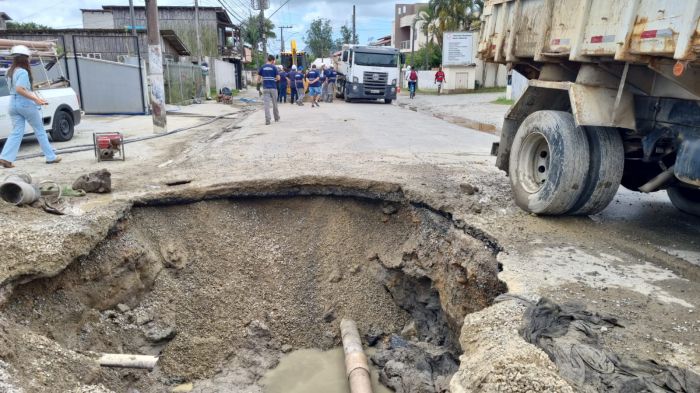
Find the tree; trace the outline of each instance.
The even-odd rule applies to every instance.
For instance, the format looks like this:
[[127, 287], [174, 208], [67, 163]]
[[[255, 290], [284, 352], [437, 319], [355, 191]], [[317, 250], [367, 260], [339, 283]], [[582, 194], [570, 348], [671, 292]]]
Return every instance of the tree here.
[[357, 43], [357, 37], [353, 38], [352, 29], [346, 24], [340, 27], [340, 37], [335, 40], [335, 44], [333, 49], [334, 51], [341, 50], [344, 44], [350, 44]]
[[8, 21], [6, 25], [7, 30], [39, 30], [50, 29], [50, 27], [45, 25], [40, 24], [33, 22], [18, 22]]
[[330, 52], [334, 49], [334, 42], [332, 36], [332, 29], [329, 19], [317, 18], [311, 22], [306, 34], [305, 41], [315, 57], [329, 57]]
[[[258, 59], [256, 51], [261, 48], [263, 37], [260, 33], [261, 29], [260, 16], [251, 16], [243, 21], [240, 27], [241, 38], [243, 42], [250, 45], [253, 59]], [[275, 26], [270, 19], [265, 19], [264, 24], [265, 36], [268, 38], [276, 38]]]
[[478, 18], [483, 8], [483, 0], [430, 0], [428, 6], [435, 14], [437, 18], [437, 24], [436, 35], [439, 45], [442, 46], [444, 33], [450, 31], [459, 31], [472, 29], [478, 22]]
[[[418, 12], [417, 20], [421, 23], [420, 31], [425, 35], [427, 52], [431, 52], [431, 48], [433, 45], [433, 41], [435, 33], [436, 28], [435, 24], [438, 18], [435, 9], [427, 7]], [[429, 56], [423, 56], [424, 60], [423, 64], [425, 69], [428, 69], [430, 65]]]

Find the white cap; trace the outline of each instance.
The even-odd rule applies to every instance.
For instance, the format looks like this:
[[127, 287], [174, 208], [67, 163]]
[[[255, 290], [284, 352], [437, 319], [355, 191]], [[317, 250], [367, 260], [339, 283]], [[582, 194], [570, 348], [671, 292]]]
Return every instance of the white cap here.
[[297, 70], [297, 66], [296, 65], [292, 65], [292, 70]]
[[10, 54], [13, 55], [20, 55], [31, 56], [31, 52], [29, 48], [27, 46], [21, 45], [16, 45], [11, 48]]

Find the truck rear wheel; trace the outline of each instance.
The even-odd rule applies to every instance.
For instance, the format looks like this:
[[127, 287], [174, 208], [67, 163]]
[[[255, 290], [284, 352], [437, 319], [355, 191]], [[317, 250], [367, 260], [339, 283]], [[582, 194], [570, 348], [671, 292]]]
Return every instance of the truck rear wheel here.
[[587, 137], [583, 129], [575, 125], [572, 115], [566, 112], [548, 110], [535, 112], [525, 119], [517, 131], [511, 150], [509, 172], [513, 192], [516, 204], [524, 210], [532, 213], [546, 215], [560, 215], [569, 212], [581, 196], [589, 167], [590, 156]]
[[673, 205], [678, 209], [686, 213], [691, 214], [696, 216], [700, 216], [700, 189], [694, 189], [682, 187], [670, 187], [667, 191], [669, 197]]
[[569, 214], [578, 215], [590, 215], [598, 213], [606, 208], [613, 199], [617, 192], [622, 178], [625, 161], [623, 142], [619, 132], [615, 129], [600, 127], [584, 127], [589, 144], [590, 164], [586, 181], [583, 187], [582, 193], [577, 202], [571, 210]]

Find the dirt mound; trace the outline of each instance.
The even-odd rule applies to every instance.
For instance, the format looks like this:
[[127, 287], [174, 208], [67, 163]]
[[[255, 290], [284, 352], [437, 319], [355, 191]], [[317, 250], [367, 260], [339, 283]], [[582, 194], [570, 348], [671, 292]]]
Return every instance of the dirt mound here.
[[[497, 261], [484, 244], [455, 227], [451, 221], [427, 209], [360, 199], [317, 197], [204, 201], [193, 204], [135, 209], [89, 256], [79, 259], [56, 278], [36, 280], [17, 289], [3, 311], [10, 324], [18, 324], [38, 336], [43, 336], [68, 353], [138, 353], [162, 356], [155, 371], [90, 369], [90, 379], [63, 378], [61, 384], [44, 391], [67, 391], [83, 385], [101, 383], [115, 391], [159, 392], [183, 382], [207, 380], [235, 367], [239, 372], [227, 379], [227, 386], [252, 387], [264, 372], [275, 365], [282, 353], [296, 347], [329, 349], [340, 344], [338, 323], [343, 316], [356, 320], [361, 333], [377, 341], [398, 333], [411, 340], [445, 348], [459, 356], [457, 336], [465, 315], [488, 306], [494, 297], [506, 290], [497, 277]], [[33, 376], [19, 371], [32, 360], [22, 356], [4, 357], [10, 374], [22, 384]], [[64, 365], [56, 365], [48, 372], [83, 374]], [[1, 331], [0, 338], [16, 339], [15, 332]], [[446, 380], [450, 375], [434, 376]]]

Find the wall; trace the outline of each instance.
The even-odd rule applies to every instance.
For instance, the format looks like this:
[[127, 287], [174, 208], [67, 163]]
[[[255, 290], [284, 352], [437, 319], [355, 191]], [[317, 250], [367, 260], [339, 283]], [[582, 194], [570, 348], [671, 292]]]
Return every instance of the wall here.
[[86, 10], [82, 12], [83, 22], [83, 28], [88, 29], [114, 29], [115, 27], [114, 20], [112, 12], [108, 11], [96, 10]]
[[214, 72], [212, 74], [214, 78], [214, 81], [211, 86], [216, 88], [217, 92], [221, 90], [222, 88], [227, 87], [232, 90], [236, 89], [236, 68], [234, 64], [220, 60], [214, 59], [213, 64], [212, 62]]
[[[89, 114], [100, 114], [121, 113], [138, 114], [147, 112], [144, 106], [145, 91], [144, 87], [146, 75], [145, 67], [142, 63], [141, 80], [138, 66], [108, 61], [78, 57], [78, 69], [76, 66], [76, 58], [69, 56], [68, 62], [71, 78], [71, 86], [81, 98], [81, 103], [84, 111]], [[79, 67], [80, 79], [76, 77]]]

